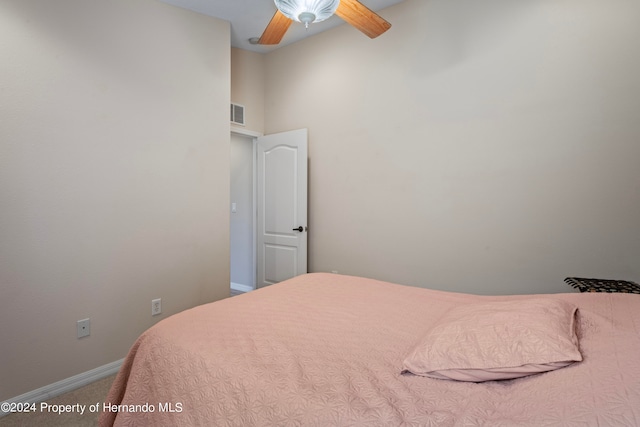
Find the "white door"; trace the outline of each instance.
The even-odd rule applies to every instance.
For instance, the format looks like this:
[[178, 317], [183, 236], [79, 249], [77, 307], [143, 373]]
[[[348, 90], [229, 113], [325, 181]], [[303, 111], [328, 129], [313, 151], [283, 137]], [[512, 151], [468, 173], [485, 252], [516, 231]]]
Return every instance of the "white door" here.
[[257, 137], [257, 288], [267, 286], [299, 275], [307, 273], [307, 129]]

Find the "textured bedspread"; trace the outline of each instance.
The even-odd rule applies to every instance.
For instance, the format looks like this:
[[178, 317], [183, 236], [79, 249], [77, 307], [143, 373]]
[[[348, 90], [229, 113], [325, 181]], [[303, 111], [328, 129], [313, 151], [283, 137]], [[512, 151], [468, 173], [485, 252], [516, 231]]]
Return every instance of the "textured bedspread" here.
[[401, 374], [403, 359], [431, 325], [453, 307], [462, 303], [527, 298], [523, 296], [487, 297], [428, 290], [359, 278], [329, 274], [309, 274], [257, 291], [191, 309], [164, 320], [141, 335], [131, 349], [107, 398], [120, 412], [103, 412], [100, 425], [152, 426], [308, 426], [399, 426], [535, 426], [554, 425], [609, 426], [640, 426], [640, 295], [620, 294], [558, 294], [547, 297], [571, 301], [579, 307], [577, 329], [583, 361], [559, 370], [513, 380], [467, 383]]

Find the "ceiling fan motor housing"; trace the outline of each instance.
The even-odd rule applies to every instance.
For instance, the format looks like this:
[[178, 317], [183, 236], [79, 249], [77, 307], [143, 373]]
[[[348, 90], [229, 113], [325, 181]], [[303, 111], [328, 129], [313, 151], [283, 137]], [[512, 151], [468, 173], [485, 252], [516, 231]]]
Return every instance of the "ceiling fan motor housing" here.
[[306, 26], [310, 23], [314, 23], [323, 21], [333, 15], [338, 7], [340, 0], [274, 0], [276, 6], [285, 16], [298, 22], [303, 22]]

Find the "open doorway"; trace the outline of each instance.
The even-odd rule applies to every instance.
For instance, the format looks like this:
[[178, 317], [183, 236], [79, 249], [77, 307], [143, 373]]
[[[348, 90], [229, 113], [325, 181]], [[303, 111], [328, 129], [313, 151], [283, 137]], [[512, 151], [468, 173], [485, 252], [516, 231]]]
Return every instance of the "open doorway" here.
[[251, 291], [257, 288], [270, 285], [307, 272], [307, 151], [307, 128], [263, 136], [241, 131], [231, 133], [230, 222], [230, 295]]
[[255, 218], [254, 173], [254, 137], [231, 132], [231, 148], [230, 211], [230, 286], [232, 295], [250, 291], [255, 289]]

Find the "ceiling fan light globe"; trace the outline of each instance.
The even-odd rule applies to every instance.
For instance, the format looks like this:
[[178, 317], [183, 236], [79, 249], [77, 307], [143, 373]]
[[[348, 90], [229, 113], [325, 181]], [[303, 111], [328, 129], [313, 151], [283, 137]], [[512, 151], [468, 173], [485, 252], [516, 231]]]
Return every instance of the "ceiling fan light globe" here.
[[[334, 14], [341, 0], [274, 0], [276, 6], [280, 12], [290, 19], [307, 24], [321, 22], [328, 18]], [[309, 19], [313, 16], [313, 20]]]

